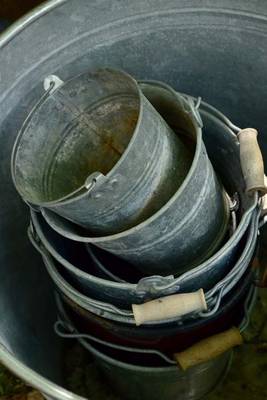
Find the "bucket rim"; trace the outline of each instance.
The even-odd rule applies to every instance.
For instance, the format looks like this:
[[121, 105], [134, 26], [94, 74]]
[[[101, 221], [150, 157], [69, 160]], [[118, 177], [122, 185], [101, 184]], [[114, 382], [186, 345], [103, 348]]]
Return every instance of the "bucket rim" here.
[[4, 47], [22, 31], [34, 22], [40, 18], [54, 9], [61, 6], [63, 4], [68, 2], [70, 0], [46, 0], [39, 5], [34, 7], [29, 11], [14, 22], [6, 29], [0, 34], [0, 49]]

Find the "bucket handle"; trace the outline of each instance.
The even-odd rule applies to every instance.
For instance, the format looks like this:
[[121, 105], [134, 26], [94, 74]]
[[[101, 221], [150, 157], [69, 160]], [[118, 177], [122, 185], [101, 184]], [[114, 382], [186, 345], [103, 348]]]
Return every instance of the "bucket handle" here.
[[238, 328], [233, 327], [225, 331], [202, 340], [182, 352], [174, 354], [174, 357], [177, 362], [184, 371], [192, 367], [211, 360], [215, 358], [236, 346], [243, 344], [243, 339], [241, 334]]
[[132, 307], [134, 317], [136, 325], [138, 326], [147, 322], [158, 321], [169, 319], [176, 317], [181, 317], [187, 314], [194, 312], [198, 312], [202, 311], [207, 310], [207, 305], [203, 289], [199, 289], [198, 291], [190, 293], [181, 293], [172, 295], [149, 301], [143, 304], [133, 304]]
[[[252, 128], [241, 129], [237, 126], [232, 123], [227, 117], [216, 109], [214, 109], [222, 122], [229, 127], [232, 131], [237, 137], [239, 141], [240, 147], [240, 156], [241, 166], [246, 185], [246, 189], [248, 193], [258, 192], [262, 195], [265, 195], [267, 192], [267, 188], [266, 179], [264, 182], [264, 166], [263, 159], [260, 148], [258, 143], [257, 138], [258, 133], [256, 129]], [[188, 95], [183, 94], [187, 99], [191, 98], [193, 102], [198, 100], [196, 98]], [[197, 109], [198, 102], [195, 107]], [[213, 108], [212, 105], [208, 107]]]
[[18, 137], [20, 137], [31, 120], [35, 113], [41, 106], [50, 95], [58, 86], [56, 82], [56, 81], [51, 79], [49, 82], [49, 85], [46, 85], [46, 89], [45, 91], [31, 110], [24, 122], [21, 129], [20, 133]]
[[63, 321], [59, 319], [55, 322], [54, 327], [55, 333], [60, 337], [66, 339], [82, 339], [89, 340], [107, 347], [131, 353], [148, 354], [156, 355], [157, 356], [171, 365], [176, 365], [176, 361], [171, 359], [161, 352], [157, 350], [153, 349], [144, 349], [126, 346], [123, 346], [112, 343], [107, 342], [96, 337], [92, 335], [79, 333], [73, 328], [71, 324]]
[[[246, 255], [251, 249], [252, 244], [253, 246], [253, 240], [251, 245], [248, 249], [245, 255], [241, 256], [241, 257], [233, 268], [231, 273], [226, 276], [223, 280], [219, 282], [206, 294], [206, 298], [209, 308], [213, 304], [213, 308], [207, 312], [201, 312], [198, 316], [205, 318], [211, 316], [216, 313], [220, 305], [223, 295], [224, 291], [226, 287], [229, 282], [234, 280], [238, 280], [243, 273], [243, 261], [245, 257], [246, 259]], [[261, 214], [261, 210], [258, 210], [253, 219], [252, 224], [256, 224], [259, 219]], [[252, 228], [250, 235], [253, 234], [254, 230]]]
[[176, 353], [174, 354], [174, 358], [181, 367], [184, 370], [208, 361], [235, 347], [243, 344], [243, 339], [242, 334], [249, 324], [250, 320], [250, 314], [257, 298], [257, 288], [252, 287], [246, 299], [244, 306], [244, 318], [239, 327], [233, 327], [225, 331], [200, 341], [182, 352]]
[[267, 193], [267, 188], [265, 184], [264, 175], [264, 166], [263, 159], [257, 138], [258, 134], [257, 130], [253, 128], [247, 128], [239, 131], [237, 135], [239, 140], [240, 148], [240, 156], [241, 166], [244, 177], [246, 184], [246, 190], [248, 193], [252, 193], [256, 191], [260, 192], [263, 195]]

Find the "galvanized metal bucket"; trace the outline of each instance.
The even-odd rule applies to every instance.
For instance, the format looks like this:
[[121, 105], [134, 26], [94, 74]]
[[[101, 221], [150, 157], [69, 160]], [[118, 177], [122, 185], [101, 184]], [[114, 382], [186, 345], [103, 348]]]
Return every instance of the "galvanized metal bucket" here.
[[93, 355], [101, 370], [111, 386], [117, 392], [121, 395], [123, 399], [136, 400], [157, 400], [161, 398], [168, 400], [177, 400], [177, 398], [182, 400], [193, 399], [198, 399], [206, 395], [218, 385], [226, 375], [229, 369], [231, 361], [231, 352], [225, 353], [217, 358], [206, 363], [195, 367], [185, 373], [176, 366], [168, 366], [155, 368], [151, 367], [138, 366], [128, 363], [120, 361], [105, 354], [104, 350], [81, 339], [81, 344]]
[[48, 87], [47, 91], [25, 121], [14, 146], [12, 161], [12, 169], [13, 179], [17, 189], [25, 201], [35, 206], [47, 208], [72, 221], [88, 229], [93, 236], [104, 235], [121, 232], [146, 220], [167, 203], [183, 182], [192, 162], [193, 152], [184, 145], [182, 135], [175, 135], [141, 92], [135, 80], [125, 73], [110, 69], [100, 69], [80, 75], [64, 83], [56, 77], [49, 77], [45, 83]]
[[123, 346], [128, 346], [136, 348], [153, 349], [160, 351], [169, 357], [178, 351], [183, 351], [187, 348], [193, 345], [198, 341], [228, 329], [242, 321], [244, 304], [245, 299], [248, 295], [249, 289], [252, 284], [253, 274], [247, 273], [245, 277], [237, 284], [235, 288], [226, 295], [217, 311], [206, 318], [197, 318], [199, 319], [188, 318], [185, 322], [177, 319], [167, 323], [148, 324], [141, 326], [137, 326], [121, 321], [115, 321], [110, 317], [102, 317], [77, 305], [64, 295], [60, 294], [60, 298], [70, 318], [74, 325], [80, 333], [91, 334], [110, 343]]
[[[132, 325], [136, 325], [132, 312], [115, 306], [109, 303], [105, 303], [84, 295], [70, 284], [69, 278], [66, 277], [66, 269], [52, 258], [52, 256], [43, 248], [29, 230], [29, 234], [33, 244], [42, 255], [44, 263], [51, 278], [59, 290], [67, 297], [76, 304], [85, 309], [95, 314], [113, 321], [121, 322]], [[188, 318], [207, 318], [215, 314], [219, 308], [222, 300], [238, 283], [247, 270], [251, 262], [255, 249], [258, 231], [258, 221], [260, 212], [254, 216], [250, 229], [249, 236], [249, 245], [246, 250], [242, 254], [237, 262], [228, 274], [211, 289], [206, 292], [205, 296], [209, 311], [200, 313], [198, 312], [177, 318], [161, 320], [160, 325], [168, 324], [172, 321], [185, 320]], [[157, 321], [152, 324], [158, 324]]]
[[52, 228], [62, 235], [70, 239], [82, 242], [92, 243], [126, 260], [141, 270], [144, 274], [159, 274], [182, 273], [200, 264], [214, 254], [219, 247], [226, 233], [229, 217], [229, 205], [226, 195], [216, 177], [202, 141], [201, 119], [192, 99], [187, 99], [174, 91], [166, 85], [143, 83], [141, 87], [144, 94], [171, 127], [177, 132], [183, 131], [184, 135], [189, 141], [196, 140], [196, 146], [193, 163], [187, 176], [183, 183], [174, 195], [159, 211], [142, 223], [126, 231], [114, 235], [98, 237], [88, 236], [88, 232], [47, 209], [42, 209], [43, 216]]
[[[193, 367], [184, 372], [178, 365], [172, 367], [168, 364], [174, 363], [172, 359], [163, 360], [162, 354], [149, 350], [133, 349], [132, 356], [127, 358], [122, 347], [111, 350], [109, 343], [102, 342], [100, 346], [94, 339], [92, 335], [88, 336], [79, 333], [76, 328], [61, 302], [57, 301], [60, 316], [67, 324], [67, 329], [71, 329], [71, 334], [63, 334], [62, 337], [67, 338], [76, 338], [95, 358], [101, 370], [107, 378], [109, 383], [123, 398], [136, 399], [158, 399], [159, 397], [174, 399], [180, 398], [185, 399], [191, 398], [191, 392], [195, 393], [193, 398], [197, 398], [206, 394], [224, 377], [231, 361], [231, 350], [209, 361]], [[236, 325], [240, 323], [239, 330], [244, 330], [248, 323], [250, 310], [255, 299], [255, 293], [252, 290], [243, 300], [241, 316], [242, 323], [236, 321]], [[148, 363], [152, 355], [161, 356], [161, 364], [156, 367]], [[136, 356], [139, 350], [139, 357]]]
[[[195, 291], [202, 287], [206, 291], [213, 288], [216, 283], [228, 273], [238, 259], [247, 261], [245, 256], [248, 252], [251, 246], [254, 247], [257, 236], [258, 223], [255, 223], [257, 214], [257, 210], [248, 210], [243, 219], [243, 226], [236, 230], [231, 243], [227, 243], [214, 257], [203, 264], [177, 278], [172, 276], [166, 277], [156, 276], [152, 276], [140, 279], [137, 283], [115, 282], [103, 277], [99, 276], [99, 271], [94, 264], [90, 260], [84, 244], [71, 241], [59, 235], [51, 229], [39, 213], [32, 211], [31, 216], [32, 220], [31, 235], [41, 253], [45, 255], [48, 251], [56, 261], [60, 263], [65, 270], [64, 274], [70, 281], [74, 288], [78, 289], [83, 294], [95, 299], [113, 304], [122, 308], [128, 308], [133, 304], [141, 303], [148, 300], [168, 295], [168, 294]], [[246, 229], [245, 219], [247, 215], [251, 220], [247, 229]]]

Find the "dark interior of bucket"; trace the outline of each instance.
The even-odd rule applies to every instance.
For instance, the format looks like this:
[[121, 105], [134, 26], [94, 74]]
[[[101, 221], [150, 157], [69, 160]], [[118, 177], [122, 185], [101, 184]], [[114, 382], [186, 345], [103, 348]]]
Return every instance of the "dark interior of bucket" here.
[[[1, 145], [0, 172], [2, 189], [0, 214], [1, 218], [0, 291], [0, 342], [14, 357], [45, 377], [90, 398], [105, 399], [113, 396], [112, 390], [105, 392], [96, 390], [92, 382], [96, 370], [95, 365], [87, 370], [80, 361], [85, 358], [72, 342], [61, 341], [53, 332], [53, 324], [57, 317], [52, 286], [40, 258], [29, 243], [26, 232], [29, 221], [29, 213], [13, 187], [10, 171], [10, 157], [15, 138], [25, 118], [43, 92], [41, 83], [43, 78], [52, 72], [66, 80], [88, 69], [107, 65], [126, 70], [139, 79], [156, 79], [164, 81], [180, 91], [201, 97], [220, 109], [235, 123], [241, 127], [252, 126], [260, 130], [259, 140], [265, 161], [267, 160], [266, 117], [267, 92], [266, 87], [267, 45], [266, 38], [266, 21], [267, 11], [265, 2], [229, 1], [180, 2], [166, 1], [144, 2], [127, 0], [122, 7], [120, 2], [83, 2], [69, 1], [46, 13], [16, 35], [1, 49], [0, 56], [1, 72], [5, 79], [1, 80], [1, 98], [0, 133]], [[252, 398], [251, 391], [242, 389], [241, 383], [254, 390], [255, 398], [266, 398], [266, 391], [263, 369], [257, 374], [250, 368], [246, 381], [240, 383], [234, 393], [232, 385], [228, 385], [225, 392], [218, 398]], [[263, 385], [254, 387], [252, 380], [260, 377]], [[220, 168], [223, 172], [225, 162], [222, 155]], [[78, 371], [73, 377], [73, 365], [77, 365]], [[34, 167], [39, 170], [38, 161]], [[238, 378], [234, 373], [233, 381]], [[102, 374], [99, 380], [102, 386]]]

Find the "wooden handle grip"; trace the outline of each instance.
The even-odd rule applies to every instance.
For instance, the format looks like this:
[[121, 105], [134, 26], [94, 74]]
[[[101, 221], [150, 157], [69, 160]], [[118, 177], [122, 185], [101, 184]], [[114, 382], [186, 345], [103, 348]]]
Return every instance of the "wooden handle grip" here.
[[240, 332], [237, 328], [234, 327], [217, 335], [212, 336], [197, 343], [186, 350], [182, 352], [174, 354], [174, 358], [184, 371], [189, 368], [204, 362], [206, 362], [222, 354], [228, 350], [243, 343], [243, 339]]
[[264, 195], [267, 191], [264, 180], [264, 165], [262, 156], [260, 148], [258, 144], [257, 137], [258, 133], [256, 129], [251, 128], [247, 128], [242, 130], [238, 133], [238, 137], [240, 145], [240, 155], [241, 165], [244, 177], [246, 184], [246, 188], [247, 192], [261, 191]]
[[197, 291], [192, 293], [178, 294], [168, 296], [154, 300], [148, 302], [140, 305], [132, 305], [133, 312], [136, 324], [138, 326], [146, 322], [156, 321], [160, 321], [180, 316], [196, 311], [202, 311], [207, 309], [207, 306], [203, 289]]

